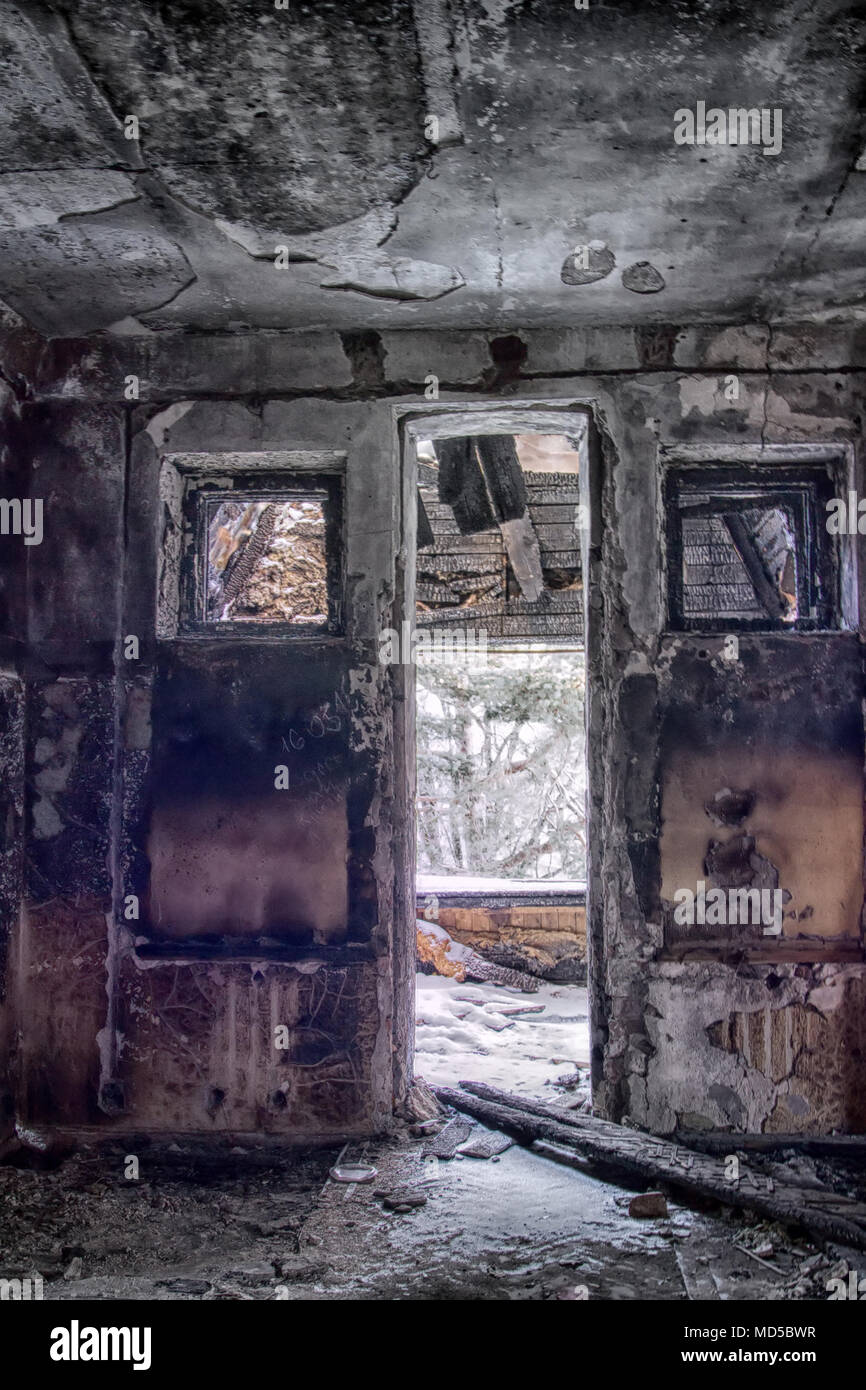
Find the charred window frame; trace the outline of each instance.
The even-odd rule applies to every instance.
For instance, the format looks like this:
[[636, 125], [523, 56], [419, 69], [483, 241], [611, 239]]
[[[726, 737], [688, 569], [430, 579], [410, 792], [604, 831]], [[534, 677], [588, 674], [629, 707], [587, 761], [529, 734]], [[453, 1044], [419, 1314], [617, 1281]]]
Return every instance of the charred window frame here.
[[[184, 498], [184, 529], [187, 539], [181, 564], [180, 585], [180, 634], [213, 637], [254, 636], [261, 639], [334, 636], [343, 633], [344, 543], [344, 477], [335, 473], [287, 473], [267, 476], [248, 474], [227, 480], [224, 476], [212, 480], [199, 476], [189, 480]], [[289, 504], [295, 501], [313, 501], [321, 504], [324, 517], [324, 554], [328, 613], [323, 623], [247, 617], [218, 618], [209, 613], [208, 590], [209, 530], [214, 508], [224, 503], [255, 504]]]
[[[826, 527], [827, 503], [838, 490], [827, 467], [779, 464], [771, 467], [706, 464], [698, 466], [672, 465], [665, 476], [664, 499], [666, 525], [668, 624], [674, 631], [774, 631], [779, 632], [832, 630], [840, 628], [839, 553]], [[761, 616], [749, 616], [744, 613], [697, 614], [688, 611], [684, 569], [684, 523], [702, 518], [722, 522], [754, 592], [755, 606], [766, 609]], [[792, 536], [796, 586], [796, 616], [788, 618], [774, 602], [772, 577], [760, 573], [754, 551], [743, 534], [747, 515], [757, 510], [782, 511]]]

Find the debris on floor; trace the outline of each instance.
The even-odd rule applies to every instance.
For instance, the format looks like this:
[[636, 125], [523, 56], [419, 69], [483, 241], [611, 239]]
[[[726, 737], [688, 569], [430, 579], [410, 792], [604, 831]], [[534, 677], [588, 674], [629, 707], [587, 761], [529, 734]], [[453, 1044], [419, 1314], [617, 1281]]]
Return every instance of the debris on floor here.
[[441, 1131], [425, 1141], [422, 1151], [422, 1157], [432, 1157], [445, 1160], [453, 1158], [459, 1147], [467, 1141], [474, 1127], [471, 1121], [460, 1118], [456, 1118], [449, 1121]]
[[508, 1136], [496, 1131], [490, 1131], [478, 1126], [476, 1132], [467, 1142], [460, 1145], [458, 1152], [464, 1156], [482, 1159], [487, 1159], [500, 1155], [512, 1146], [514, 1141]]
[[[406, 1124], [385, 1140], [353, 1142], [342, 1152], [295, 1153], [246, 1141], [209, 1156], [188, 1141], [172, 1146], [173, 1153], [149, 1146], [146, 1179], [132, 1183], [123, 1179], [123, 1149], [86, 1147], [47, 1171], [0, 1165], [0, 1197], [5, 1215], [0, 1240], [0, 1278], [14, 1278], [40, 1271], [48, 1300], [108, 1299], [214, 1301], [389, 1299], [558, 1300], [825, 1299], [857, 1280], [858, 1254], [830, 1243], [794, 1237], [781, 1223], [728, 1207], [691, 1210], [667, 1194], [668, 1219], [636, 1220], [628, 1214], [635, 1190], [596, 1176], [590, 1169], [557, 1164], [517, 1142], [485, 1161], [441, 1162], [424, 1155], [425, 1141]], [[373, 1184], [338, 1184], [327, 1177], [335, 1164], [375, 1166], [380, 1175]], [[467, 1143], [501, 1147], [496, 1130], [458, 1114]]]
[[668, 1214], [667, 1202], [664, 1194], [660, 1192], [649, 1192], [644, 1194], [639, 1194], [632, 1198], [628, 1207], [629, 1215], [634, 1218], [645, 1219], [660, 1219], [667, 1218]]
[[470, 948], [454, 940], [444, 928], [435, 923], [417, 919], [416, 926], [417, 958], [420, 965], [444, 977], [455, 979], [459, 981], [476, 980], [519, 990], [525, 993], [536, 993], [539, 988], [539, 979], [533, 975], [485, 960]]
[[398, 1188], [391, 1190], [377, 1190], [373, 1195], [381, 1201], [384, 1208], [402, 1214], [422, 1206], [426, 1205], [427, 1199], [426, 1195], [410, 1190], [402, 1190]]
[[690, 1199], [711, 1198], [721, 1204], [746, 1209], [858, 1249], [866, 1249], [866, 1204], [835, 1189], [767, 1179], [743, 1172], [734, 1180], [725, 1156], [711, 1156], [629, 1128], [569, 1111], [469, 1080], [457, 1090], [449, 1087], [434, 1087], [440, 1101], [516, 1138], [519, 1143], [534, 1147], [540, 1140], [548, 1157], [579, 1168], [589, 1166], [600, 1175], [660, 1184]]
[[443, 1115], [443, 1109], [427, 1083], [422, 1077], [416, 1076], [409, 1088], [406, 1098], [396, 1112], [398, 1117], [411, 1123], [430, 1124]]

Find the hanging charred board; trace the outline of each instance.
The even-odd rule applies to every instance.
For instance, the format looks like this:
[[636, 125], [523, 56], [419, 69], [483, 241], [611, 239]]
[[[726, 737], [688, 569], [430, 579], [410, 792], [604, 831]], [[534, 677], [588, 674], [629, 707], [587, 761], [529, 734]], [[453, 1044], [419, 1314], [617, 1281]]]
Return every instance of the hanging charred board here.
[[779, 593], [773, 587], [766, 573], [762, 558], [748, 527], [742, 516], [735, 512], [725, 512], [722, 518], [748, 574], [756, 595], [768, 617], [778, 619], [784, 616], [786, 606]]
[[528, 511], [528, 496], [524, 474], [518, 458], [513, 437], [509, 435], [476, 436], [475, 443], [484, 476], [498, 523], [514, 521], [523, 517]]
[[501, 522], [500, 526], [511, 566], [524, 598], [530, 602], [536, 602], [542, 595], [545, 588], [538, 540], [528, 513], [516, 519]]
[[476, 454], [473, 440], [467, 437], [435, 440], [434, 448], [439, 464], [439, 501], [451, 505], [460, 534], [467, 535], [491, 529], [496, 521]]

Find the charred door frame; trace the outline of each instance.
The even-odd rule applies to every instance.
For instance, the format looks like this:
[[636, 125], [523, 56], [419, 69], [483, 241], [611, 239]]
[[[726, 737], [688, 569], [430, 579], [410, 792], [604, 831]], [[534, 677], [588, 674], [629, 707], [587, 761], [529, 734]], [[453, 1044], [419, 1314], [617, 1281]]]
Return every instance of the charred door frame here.
[[[603, 974], [604, 908], [600, 850], [604, 756], [602, 709], [594, 694], [600, 669], [604, 606], [600, 576], [603, 457], [597, 436], [594, 402], [585, 398], [557, 400], [543, 399], [508, 403], [451, 401], [436, 404], [393, 407], [399, 440], [401, 485], [399, 535], [392, 624], [398, 631], [403, 620], [413, 622], [415, 607], [418, 466], [415, 443], [418, 438], [439, 438], [469, 434], [581, 434], [579, 483], [582, 508], [586, 506], [589, 525], [580, 529], [581, 562], [584, 579], [584, 642], [586, 657], [585, 741], [587, 776], [587, 956], [591, 1041], [607, 1033], [607, 1005]], [[408, 1045], [407, 1072], [411, 1080], [414, 1057], [416, 870], [416, 825], [415, 692], [414, 669], [403, 664], [393, 667], [395, 788], [400, 833], [394, 844], [394, 966], [395, 1014], [405, 1019], [404, 1030]], [[591, 1045], [593, 1089], [601, 1079], [602, 1048]]]

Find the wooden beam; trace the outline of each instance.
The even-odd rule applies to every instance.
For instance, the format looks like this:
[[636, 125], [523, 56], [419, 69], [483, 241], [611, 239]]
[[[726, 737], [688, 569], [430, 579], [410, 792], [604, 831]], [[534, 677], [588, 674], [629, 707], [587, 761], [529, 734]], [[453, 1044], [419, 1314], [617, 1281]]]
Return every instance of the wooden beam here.
[[431, 525], [420, 489], [417, 489], [417, 537], [416, 544], [418, 549], [435, 545], [435, 536]]
[[439, 465], [439, 500], [452, 508], [460, 534], [467, 535], [492, 529], [497, 521], [487, 491], [472, 439], [465, 436], [434, 441], [434, 448]]
[[518, 520], [528, 512], [528, 495], [523, 471], [518, 458], [513, 435], [479, 435], [474, 441], [496, 517], [499, 522]]
[[524, 598], [531, 602], [538, 601], [545, 589], [538, 539], [529, 512], [527, 487], [512, 435], [482, 435], [476, 437], [475, 442], [481, 467], [494, 510], [502, 532], [510, 563]]
[[517, 519], [499, 522], [511, 566], [525, 599], [532, 602], [538, 601], [545, 589], [539, 545], [529, 513]]
[[[761, 1173], [744, 1172], [737, 1184], [727, 1180], [725, 1155], [708, 1155], [627, 1127], [589, 1117], [568, 1117], [541, 1102], [532, 1102], [481, 1083], [461, 1082], [459, 1090], [437, 1086], [432, 1088], [439, 1101], [515, 1138], [517, 1142], [533, 1149], [539, 1140], [546, 1146], [538, 1151], [559, 1161], [592, 1165], [599, 1177], [613, 1181], [660, 1185], [688, 1198], [710, 1198], [728, 1206], [754, 1211], [772, 1220], [806, 1228], [810, 1233], [862, 1249], [866, 1248], [866, 1205], [829, 1189], [819, 1190], [774, 1178], [769, 1182]], [[731, 1151], [736, 1152], [738, 1135], [730, 1134]]]
[[772, 585], [766, 573], [760, 553], [741, 515], [734, 511], [723, 513], [723, 519], [735, 548], [740, 556], [758, 600], [768, 616], [773, 619], [781, 619], [787, 611], [785, 603], [780, 594]]

